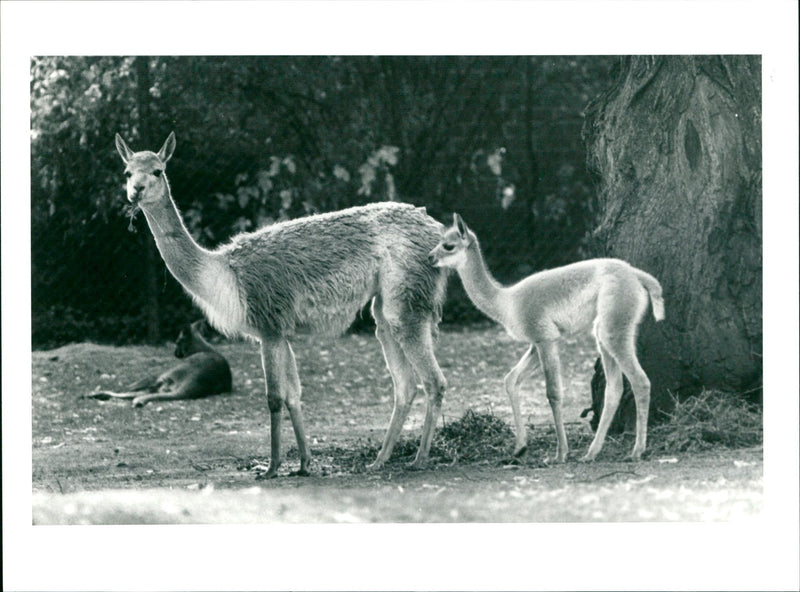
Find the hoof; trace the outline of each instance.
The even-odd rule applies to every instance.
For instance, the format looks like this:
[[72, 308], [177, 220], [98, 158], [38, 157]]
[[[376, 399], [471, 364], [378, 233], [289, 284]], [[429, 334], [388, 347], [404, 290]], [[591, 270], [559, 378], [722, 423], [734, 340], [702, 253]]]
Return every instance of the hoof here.
[[[276, 464], [272, 463], [267, 469], [264, 465], [259, 464], [252, 468], [256, 473], [255, 480], [263, 480], [276, 478], [278, 475], [277, 471], [280, 466], [280, 463]], [[264, 469], [266, 468], [266, 472]]]
[[372, 463], [368, 465], [366, 465], [365, 470], [368, 472], [377, 472], [383, 469], [384, 463], [385, 462], [380, 462], [376, 460]]
[[421, 471], [427, 469], [427, 461], [422, 461], [416, 460], [411, 463], [407, 465], [407, 468], [412, 471]]
[[305, 477], [309, 477], [311, 476], [311, 472], [306, 469], [302, 468], [301, 469], [289, 473], [290, 476]]
[[518, 450], [513, 453], [513, 458], [518, 459], [525, 455], [527, 452], [527, 445], [523, 446]]
[[277, 477], [277, 470], [275, 470], [271, 469], [264, 473], [260, 473], [256, 475], [255, 480], [263, 480], [272, 479]]

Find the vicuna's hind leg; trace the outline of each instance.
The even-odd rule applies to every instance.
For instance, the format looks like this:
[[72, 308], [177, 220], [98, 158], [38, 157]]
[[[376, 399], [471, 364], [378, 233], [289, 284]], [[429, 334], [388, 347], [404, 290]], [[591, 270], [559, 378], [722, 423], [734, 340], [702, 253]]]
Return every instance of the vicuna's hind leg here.
[[376, 335], [381, 344], [388, 369], [392, 378], [394, 394], [394, 406], [390, 422], [380, 451], [375, 461], [366, 467], [369, 471], [381, 468], [389, 458], [401, 432], [416, 394], [416, 388], [414, 372], [400, 345], [393, 335], [389, 325], [382, 312], [380, 300], [376, 299], [373, 304], [372, 311], [377, 324]]
[[602, 413], [595, 437], [587, 453], [582, 460], [592, 461], [600, 451], [608, 430], [621, 399], [623, 388], [622, 375], [627, 376], [633, 392], [637, 411], [636, 436], [634, 447], [630, 458], [639, 461], [646, 447], [647, 427], [650, 399], [650, 381], [638, 362], [635, 349], [636, 331], [637, 322], [629, 325], [627, 329], [615, 334], [598, 327], [596, 334], [606, 377], [605, 399]]
[[426, 412], [422, 432], [422, 436], [416, 457], [411, 466], [419, 469], [425, 466], [431, 446], [435, 425], [440, 413], [443, 396], [446, 388], [446, 381], [439, 367], [434, 354], [432, 328], [432, 321], [429, 319], [412, 323], [403, 328], [404, 338], [400, 341], [402, 349], [422, 382], [427, 396]]
[[594, 460], [602, 448], [608, 431], [621, 398], [623, 389], [622, 372], [614, 357], [598, 338], [598, 343], [606, 382], [604, 394], [604, 402], [599, 423], [593, 440], [586, 454], [580, 460], [586, 462]]
[[557, 440], [556, 454], [554, 460], [556, 462], [565, 462], [568, 454], [568, 444], [562, 416], [562, 394], [563, 390], [558, 345], [556, 341], [537, 343], [546, 382], [546, 394], [553, 414]]
[[275, 477], [281, 462], [281, 416], [284, 403], [288, 409], [296, 438], [301, 461], [301, 465], [297, 475], [309, 475], [310, 455], [307, 447], [300, 400], [301, 390], [294, 355], [290, 345], [285, 339], [279, 338], [270, 340], [263, 340], [261, 346], [262, 365], [264, 370], [268, 404], [270, 415], [271, 456], [269, 469], [263, 478]]
[[634, 396], [637, 414], [635, 443], [630, 458], [635, 461], [639, 461], [645, 450], [646, 445], [650, 398], [650, 381], [637, 359], [635, 349], [635, 338], [623, 344], [623, 350], [615, 352], [617, 360], [624, 374], [628, 377]]

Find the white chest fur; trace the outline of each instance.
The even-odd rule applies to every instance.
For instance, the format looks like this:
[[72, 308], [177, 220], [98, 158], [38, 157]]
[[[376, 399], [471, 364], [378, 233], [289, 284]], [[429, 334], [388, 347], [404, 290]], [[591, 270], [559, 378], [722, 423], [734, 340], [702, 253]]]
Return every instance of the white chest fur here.
[[197, 293], [192, 295], [211, 323], [215, 328], [226, 335], [249, 334], [245, 301], [240, 292], [237, 280], [232, 270], [222, 259], [212, 259], [202, 265], [198, 275]]

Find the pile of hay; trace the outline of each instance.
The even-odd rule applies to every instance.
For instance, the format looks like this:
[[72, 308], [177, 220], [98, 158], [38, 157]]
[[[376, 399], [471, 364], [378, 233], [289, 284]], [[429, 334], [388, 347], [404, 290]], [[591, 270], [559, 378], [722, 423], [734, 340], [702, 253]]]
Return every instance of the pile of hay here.
[[[461, 418], [436, 431], [431, 446], [429, 457], [433, 462], [453, 463], [461, 461], [473, 462], [478, 461], [498, 461], [509, 458], [513, 446], [514, 436], [509, 426], [494, 415], [468, 410]], [[393, 450], [390, 461], [410, 462], [415, 458], [419, 445], [419, 437], [402, 436], [398, 441]], [[358, 460], [366, 464], [374, 460], [380, 448], [380, 444], [368, 443], [366, 446], [356, 446], [355, 455]], [[349, 459], [344, 459], [344, 464], [350, 464]]]
[[498, 418], [490, 414], [478, 413], [470, 409], [458, 420], [445, 426], [436, 433], [431, 450], [444, 460], [452, 462], [458, 461], [499, 460], [507, 458], [513, 446], [514, 434], [508, 425]]
[[669, 414], [668, 421], [651, 429], [649, 433], [653, 436], [649, 443], [649, 450], [653, 453], [695, 452], [721, 445], [730, 448], [750, 447], [763, 443], [763, 420], [760, 408], [732, 395], [709, 389], [699, 395], [675, 402], [674, 410]]

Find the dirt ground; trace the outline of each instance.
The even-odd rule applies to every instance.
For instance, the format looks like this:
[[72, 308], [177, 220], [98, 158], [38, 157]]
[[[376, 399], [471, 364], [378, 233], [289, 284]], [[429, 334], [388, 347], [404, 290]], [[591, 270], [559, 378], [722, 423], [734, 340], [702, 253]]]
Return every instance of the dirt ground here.
[[[622, 461], [632, 442], [626, 438], [610, 441], [595, 464], [576, 463], [591, 439], [591, 430], [578, 414], [590, 401], [589, 383], [595, 355], [588, 337], [568, 343], [562, 353], [565, 386], [565, 414], [572, 455], [566, 464], [550, 466], [542, 461], [553, 450], [555, 440], [541, 372], [523, 386], [523, 409], [533, 430], [528, 456], [515, 466], [496, 458], [463, 461], [433, 456], [430, 468], [417, 472], [407, 468], [420, 433], [425, 396], [418, 396], [395, 455], [383, 471], [368, 474], [363, 467], [374, 458], [388, 423], [392, 402], [391, 381], [375, 338], [358, 334], [327, 340], [300, 338], [294, 344], [302, 383], [306, 428], [314, 460], [312, 477], [289, 477], [299, 463], [288, 416], [283, 425], [285, 460], [278, 479], [256, 480], [257, 466], [269, 458], [269, 420], [257, 347], [248, 343], [222, 343], [217, 348], [229, 359], [234, 375], [234, 393], [200, 400], [156, 402], [135, 410], [128, 402], [84, 400], [78, 396], [98, 388], [118, 390], [145, 374], [161, 371], [175, 363], [170, 347], [113, 347], [82, 343], [33, 353], [32, 487], [34, 524], [456, 522], [683, 521], [728, 521], [758, 516], [763, 506], [763, 448], [717, 449], [695, 454], [646, 455], [638, 464]], [[511, 425], [510, 409], [502, 388], [502, 378], [525, 350], [495, 327], [443, 331], [436, 351], [449, 383], [440, 425], [455, 422], [469, 411], [492, 415]]]

